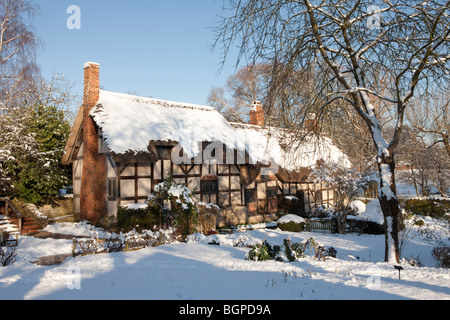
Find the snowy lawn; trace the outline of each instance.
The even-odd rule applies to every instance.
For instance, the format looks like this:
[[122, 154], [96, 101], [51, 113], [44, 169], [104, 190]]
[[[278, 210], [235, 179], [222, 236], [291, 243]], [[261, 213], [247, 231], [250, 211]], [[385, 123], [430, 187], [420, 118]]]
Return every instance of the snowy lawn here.
[[[298, 233], [275, 230], [252, 230], [229, 235], [214, 236], [222, 245], [208, 245], [200, 242], [176, 243], [129, 252], [102, 254], [67, 259], [63, 264], [49, 267], [35, 265], [30, 262], [43, 256], [72, 253], [72, 240], [37, 239], [32, 237], [21, 237], [16, 262], [12, 265], [0, 268], [0, 299], [148, 299], [171, 300], [282, 300], [307, 299], [450, 299], [450, 280], [449, 269], [436, 268], [430, 253], [435, 246], [416, 236], [408, 243], [403, 253], [404, 257], [419, 257], [424, 267], [413, 267], [406, 263], [402, 263], [401, 281], [397, 270], [390, 264], [381, 262], [384, 257], [384, 236], [360, 235], [354, 234], [338, 235], [304, 232]], [[327, 248], [331, 246], [337, 250], [337, 257], [324, 261], [316, 261], [312, 254], [297, 262], [262, 261], [258, 262], [244, 260], [249, 248], [227, 246], [240, 237], [249, 243], [260, 242], [265, 238], [272, 245], [283, 245], [283, 239], [289, 236], [297, 242], [313, 237]], [[81, 223], [75, 224], [65, 223], [48, 226], [47, 231], [77, 235], [94, 235], [96, 231]]]

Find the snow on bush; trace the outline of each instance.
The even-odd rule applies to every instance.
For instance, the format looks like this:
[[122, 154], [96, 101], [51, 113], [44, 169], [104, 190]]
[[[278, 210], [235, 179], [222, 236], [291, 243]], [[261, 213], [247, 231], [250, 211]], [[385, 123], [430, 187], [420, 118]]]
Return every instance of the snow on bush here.
[[363, 202], [359, 200], [354, 200], [350, 205], [350, 207], [357, 215], [362, 213], [366, 211], [366, 204]]
[[207, 236], [201, 233], [195, 233], [187, 237], [186, 242], [189, 244], [197, 243], [213, 245], [217, 245], [233, 247], [250, 247], [261, 244], [261, 240], [250, 237], [243, 235], [238, 235], [234, 234], [230, 235], [224, 235], [216, 234]]
[[103, 232], [101, 239], [97, 236], [89, 239], [74, 239], [72, 253], [74, 256], [100, 253], [130, 251], [172, 243], [178, 240], [172, 227], [168, 229], [155, 231], [145, 230], [139, 233], [133, 230], [125, 234], [121, 232], [119, 234], [113, 233]]
[[382, 225], [384, 224], [384, 220], [379, 201], [378, 199], [374, 199], [370, 201], [365, 206], [365, 210], [363, 211], [359, 211], [364, 207], [357, 204], [355, 207], [359, 209], [356, 216], [348, 216], [348, 219], [361, 220], [372, 222]]
[[277, 245], [271, 246], [268, 241], [253, 246], [246, 256], [246, 260], [257, 261], [275, 260], [280, 262], [285, 261], [294, 262], [306, 258], [306, 253], [310, 253], [314, 252], [314, 259], [324, 261], [329, 258], [336, 258], [337, 251], [332, 247], [325, 249], [324, 245], [316, 241], [314, 237], [306, 239], [299, 243], [293, 242], [291, 238], [287, 237], [283, 242], [282, 246]]
[[306, 220], [299, 216], [292, 214], [288, 214], [278, 219], [277, 224], [278, 228], [279, 228], [284, 231], [290, 231], [299, 232], [303, 231], [304, 228], [306, 224]]
[[[152, 206], [159, 210], [161, 215], [168, 209], [175, 220], [174, 223], [182, 234], [186, 236], [190, 234], [194, 231], [194, 227], [197, 223], [198, 217], [198, 212], [193, 194], [184, 184], [177, 184], [172, 181], [171, 176], [169, 178], [155, 186], [152, 194], [148, 198], [149, 206]], [[172, 221], [168, 221], [171, 226]], [[160, 219], [162, 222], [162, 215]]]
[[284, 216], [279, 219], [278, 219], [277, 223], [279, 224], [291, 222], [300, 223], [306, 223], [306, 220], [303, 218], [299, 216], [291, 214], [289, 214]]

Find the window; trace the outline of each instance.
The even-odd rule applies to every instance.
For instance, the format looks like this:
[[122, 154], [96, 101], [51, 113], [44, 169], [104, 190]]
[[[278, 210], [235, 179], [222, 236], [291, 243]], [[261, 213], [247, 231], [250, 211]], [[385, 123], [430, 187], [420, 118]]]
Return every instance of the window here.
[[108, 181], [108, 199], [111, 200], [115, 200], [117, 196], [117, 180], [114, 178], [109, 178]]
[[269, 197], [273, 197], [277, 196], [277, 187], [275, 186], [270, 186], [272, 187], [267, 187], [266, 190], [266, 196]]
[[218, 177], [214, 175], [208, 175], [202, 177], [200, 183], [201, 181], [201, 193], [206, 194], [211, 194], [218, 193]]
[[319, 190], [315, 192], [315, 202], [317, 203], [321, 203], [323, 200], [322, 194], [322, 190]]
[[245, 202], [246, 204], [251, 203], [255, 203], [257, 202], [257, 198], [256, 189], [245, 189]]
[[209, 179], [207, 180], [201, 180], [201, 193], [206, 194], [213, 194], [218, 192], [218, 179]]
[[163, 146], [160, 146], [156, 147], [156, 152], [159, 159], [171, 159], [171, 155], [172, 147]]

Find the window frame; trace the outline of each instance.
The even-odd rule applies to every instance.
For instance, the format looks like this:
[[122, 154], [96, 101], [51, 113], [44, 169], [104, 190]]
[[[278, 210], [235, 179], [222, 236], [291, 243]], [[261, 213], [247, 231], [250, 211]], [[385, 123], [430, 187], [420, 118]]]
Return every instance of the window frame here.
[[257, 198], [257, 193], [256, 188], [252, 188], [250, 189], [244, 189], [244, 197], [245, 203], [246, 205], [250, 203], [257, 203], [258, 199]]
[[108, 178], [107, 181], [107, 194], [108, 200], [113, 201], [115, 201], [116, 200], [118, 196], [117, 179], [115, 178]]
[[159, 160], [160, 159], [171, 159], [171, 155], [173, 147], [169, 146], [156, 146], [156, 154]]
[[201, 180], [200, 187], [202, 195], [203, 194], [214, 194], [218, 193], [219, 189], [218, 188], [218, 179], [210, 179], [206, 180]]

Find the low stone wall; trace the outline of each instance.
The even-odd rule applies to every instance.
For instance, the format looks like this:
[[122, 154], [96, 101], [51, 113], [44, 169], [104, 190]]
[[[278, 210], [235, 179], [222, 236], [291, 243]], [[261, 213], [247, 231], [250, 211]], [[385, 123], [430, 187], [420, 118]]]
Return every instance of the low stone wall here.
[[49, 221], [73, 221], [74, 217], [74, 212], [73, 199], [70, 197], [62, 197], [57, 200], [52, 205], [48, 204], [37, 208], [40, 212], [47, 216]]
[[244, 224], [255, 224], [257, 223], [273, 221], [278, 219], [278, 215], [275, 213], [251, 213], [249, 214], [247, 206], [233, 206], [221, 210], [220, 214], [217, 218], [217, 227], [230, 226]]

